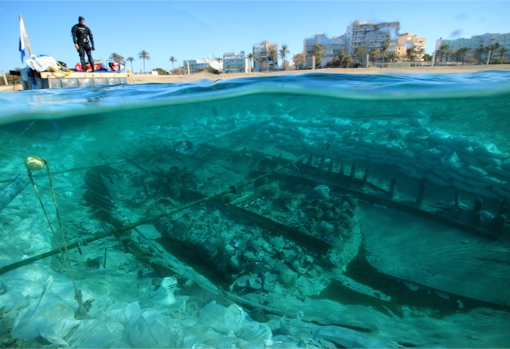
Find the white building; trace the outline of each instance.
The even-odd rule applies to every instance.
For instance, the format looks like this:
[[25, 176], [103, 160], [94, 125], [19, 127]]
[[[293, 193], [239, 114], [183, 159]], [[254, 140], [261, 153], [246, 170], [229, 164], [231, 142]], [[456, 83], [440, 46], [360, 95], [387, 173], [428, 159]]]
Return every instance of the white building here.
[[326, 56], [321, 58], [321, 66], [325, 66], [328, 62], [332, 62], [334, 58], [339, 56], [339, 52], [346, 49], [345, 35], [331, 38], [327, 38], [325, 34], [318, 34], [311, 38], [304, 39], [303, 56], [307, 58], [305, 58], [306, 66], [312, 68], [312, 52], [313, 48], [316, 44], [320, 44], [324, 46]]
[[[500, 33], [487, 33], [480, 35], [475, 35], [470, 38], [466, 38], [452, 39], [450, 40], [441, 38], [436, 41], [435, 50], [437, 51], [441, 45], [448, 45], [450, 50], [452, 53], [456, 51], [461, 48], [465, 47], [470, 49], [467, 53], [465, 57], [467, 59], [472, 58], [477, 56], [476, 51], [477, 48], [484, 47], [497, 43], [502, 47], [504, 47], [510, 51], [510, 33], [498, 34]], [[482, 61], [487, 59], [487, 54], [484, 53], [476, 57]], [[494, 57], [499, 57], [499, 53], [494, 53]]]
[[186, 71], [187, 71], [188, 67], [188, 63], [189, 65], [189, 73], [194, 74], [201, 71], [206, 69], [210, 60], [208, 59], [199, 59], [195, 60], [187, 60], [183, 61], [183, 66]]
[[223, 73], [244, 73], [248, 71], [248, 66], [247, 57], [244, 51], [239, 52], [241, 53], [228, 52], [223, 55]]
[[371, 21], [362, 21], [358, 20], [351, 23], [347, 28], [345, 36], [347, 55], [352, 55], [356, 47], [363, 46], [370, 48], [380, 48], [384, 40], [389, 40], [390, 46], [386, 53], [396, 52], [396, 48], [399, 36], [400, 22], [384, 22], [375, 24]]

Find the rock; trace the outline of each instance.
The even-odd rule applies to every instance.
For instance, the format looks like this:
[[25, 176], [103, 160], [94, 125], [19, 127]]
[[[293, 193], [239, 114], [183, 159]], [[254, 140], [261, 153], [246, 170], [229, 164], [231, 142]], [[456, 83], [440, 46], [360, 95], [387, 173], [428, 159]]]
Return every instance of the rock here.
[[270, 319], [263, 311], [258, 308], [257, 308], [250, 312], [249, 314], [250, 318], [257, 322], [262, 323], [266, 323], [270, 321]]
[[186, 240], [193, 226], [193, 222], [188, 214], [184, 214], [181, 218], [173, 222], [173, 224], [169, 227], [167, 231], [168, 237], [182, 241]]
[[288, 288], [293, 287], [296, 281], [297, 277], [296, 273], [291, 270], [291, 269], [284, 265], [280, 270], [279, 273], [278, 278], [278, 282], [284, 286], [286, 288]]
[[312, 189], [308, 196], [309, 199], [328, 200], [329, 200], [330, 196], [330, 190], [327, 186], [323, 185], [320, 185]]

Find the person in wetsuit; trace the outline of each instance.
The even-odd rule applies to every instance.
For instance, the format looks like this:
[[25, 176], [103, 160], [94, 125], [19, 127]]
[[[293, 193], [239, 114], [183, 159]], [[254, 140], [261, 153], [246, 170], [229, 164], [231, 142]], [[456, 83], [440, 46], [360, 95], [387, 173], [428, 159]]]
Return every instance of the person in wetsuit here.
[[85, 24], [85, 20], [81, 15], [79, 18], [79, 23], [72, 27], [72, 31], [73, 41], [77, 50], [78, 50], [83, 71], [87, 72], [85, 58], [85, 53], [87, 53], [88, 59], [93, 72], [94, 70], [94, 62], [91, 51], [95, 50], [92, 32]]

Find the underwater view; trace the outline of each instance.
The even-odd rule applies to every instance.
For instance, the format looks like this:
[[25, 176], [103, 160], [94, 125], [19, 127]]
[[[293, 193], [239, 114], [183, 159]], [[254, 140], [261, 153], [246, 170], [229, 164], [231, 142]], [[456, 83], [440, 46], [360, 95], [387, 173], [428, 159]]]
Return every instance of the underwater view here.
[[303, 74], [185, 83], [119, 85], [0, 93], [0, 347], [80, 348], [490, 348], [510, 346], [510, 71], [487, 71], [475, 73], [397, 75]]

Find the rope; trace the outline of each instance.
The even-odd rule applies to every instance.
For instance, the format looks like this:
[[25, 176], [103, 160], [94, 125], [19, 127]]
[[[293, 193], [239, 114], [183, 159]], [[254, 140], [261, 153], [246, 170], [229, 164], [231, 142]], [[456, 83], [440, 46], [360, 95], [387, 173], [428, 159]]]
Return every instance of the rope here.
[[30, 178], [33, 185], [42, 208], [44, 214], [55, 239], [58, 249], [61, 254], [70, 275], [75, 291], [75, 298], [78, 303], [78, 315], [86, 317], [87, 313], [83, 305], [82, 296], [81, 290], [78, 289], [73, 273], [65, 237], [62, 226], [58, 208], [51, 177], [51, 175], [48, 163], [44, 159], [44, 164], [46, 165], [51, 188], [55, 207], [58, 221], [63, 240], [65, 255], [61, 248], [56, 234], [51, 223], [48, 215], [46, 211], [38, 190], [35, 183], [30, 170], [28, 172]]
[[19, 137], [21, 137], [25, 132], [29, 130], [32, 125], [34, 124], [37, 119], [34, 119], [30, 125], [20, 134], [4, 144], [4, 146], [8, 145], [9, 144], [13, 141]]
[[[62, 171], [58, 171], [53, 173], [54, 175], [77, 171], [86, 170], [94, 168], [124, 163], [128, 163], [134, 160], [164, 153], [169, 153], [173, 155], [175, 150], [185, 146], [183, 143], [179, 145], [166, 150], [153, 153], [146, 155], [139, 156], [134, 158], [130, 158], [125, 160], [121, 160], [103, 164], [90, 166], [80, 167]], [[11, 182], [7, 179], [5, 180], [0, 180], [0, 184], [1, 183]], [[33, 176], [37, 178], [42, 177], [45, 175], [37, 176]]]

